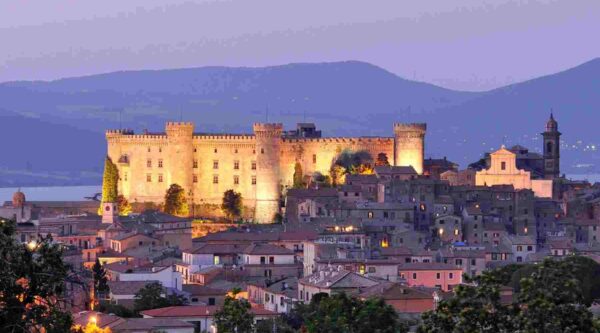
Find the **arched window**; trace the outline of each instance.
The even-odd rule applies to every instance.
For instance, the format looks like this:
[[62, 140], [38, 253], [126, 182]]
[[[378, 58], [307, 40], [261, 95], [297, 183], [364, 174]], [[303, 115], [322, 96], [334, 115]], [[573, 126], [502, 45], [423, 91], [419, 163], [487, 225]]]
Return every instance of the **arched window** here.
[[547, 153], [552, 153], [553, 149], [552, 151], [553, 146], [552, 148], [552, 142], [547, 142], [546, 147]]

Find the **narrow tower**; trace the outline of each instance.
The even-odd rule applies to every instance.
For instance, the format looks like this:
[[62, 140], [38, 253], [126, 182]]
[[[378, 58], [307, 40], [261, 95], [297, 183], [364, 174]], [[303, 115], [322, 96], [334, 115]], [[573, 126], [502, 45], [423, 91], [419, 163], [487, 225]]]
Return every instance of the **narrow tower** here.
[[275, 214], [279, 212], [280, 188], [280, 149], [283, 127], [282, 123], [254, 123], [253, 128], [255, 134], [256, 156], [257, 165], [256, 176], [256, 197], [255, 218], [258, 222], [265, 223], [271, 223]]
[[561, 134], [558, 130], [558, 124], [555, 120], [551, 112], [549, 119], [546, 124], [546, 130], [542, 133], [543, 137], [544, 178], [549, 179], [553, 179], [560, 176], [560, 138]]
[[166, 130], [168, 145], [168, 160], [170, 165], [168, 169], [171, 173], [167, 177], [167, 181], [165, 189], [172, 184], [178, 184], [188, 193], [192, 186], [193, 147], [192, 143], [194, 126], [192, 122], [168, 122], [166, 125]]
[[426, 132], [426, 123], [411, 123], [413, 124], [396, 123], [394, 126], [394, 166], [412, 166], [418, 174], [423, 174], [424, 147], [424, 140]]

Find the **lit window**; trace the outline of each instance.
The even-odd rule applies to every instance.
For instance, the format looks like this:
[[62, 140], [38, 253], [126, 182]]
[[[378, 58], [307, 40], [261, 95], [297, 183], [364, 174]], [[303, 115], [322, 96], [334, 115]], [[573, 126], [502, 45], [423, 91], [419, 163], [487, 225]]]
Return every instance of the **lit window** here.
[[372, 219], [374, 215], [372, 211], [369, 211], [368, 214], [368, 218], [371, 219]]

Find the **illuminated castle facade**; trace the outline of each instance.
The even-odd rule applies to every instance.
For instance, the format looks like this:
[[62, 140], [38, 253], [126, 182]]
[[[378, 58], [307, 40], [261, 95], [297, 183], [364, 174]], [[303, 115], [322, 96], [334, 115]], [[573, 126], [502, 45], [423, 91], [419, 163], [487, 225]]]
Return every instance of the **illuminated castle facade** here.
[[225, 191], [231, 189], [241, 193], [244, 200], [244, 205], [255, 208], [255, 220], [262, 222], [271, 222], [278, 211], [282, 189], [292, 185], [295, 163], [300, 163], [305, 176], [318, 172], [326, 176], [339, 154], [344, 151], [366, 151], [375, 159], [380, 152], [386, 154], [391, 164], [399, 166], [412, 166], [420, 175], [423, 171], [425, 124], [394, 124], [393, 137], [335, 137], [323, 138], [312, 124], [299, 124], [297, 130], [284, 132], [282, 123], [254, 123], [253, 134], [194, 134], [194, 124], [186, 122], [168, 122], [165, 133], [151, 134], [135, 134], [129, 130], [110, 130], [106, 132], [108, 155], [117, 165], [119, 172], [119, 192], [131, 202], [162, 202], [167, 188], [175, 183], [183, 187], [194, 204], [220, 204]]

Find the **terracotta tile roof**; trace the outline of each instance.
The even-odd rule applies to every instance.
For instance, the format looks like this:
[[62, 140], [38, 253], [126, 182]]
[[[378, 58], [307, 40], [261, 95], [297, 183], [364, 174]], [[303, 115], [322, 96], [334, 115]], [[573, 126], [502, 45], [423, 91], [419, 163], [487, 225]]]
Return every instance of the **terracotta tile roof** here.
[[379, 175], [397, 175], [401, 174], [406, 175], [414, 175], [416, 176], [417, 174], [415, 170], [412, 166], [376, 166], [374, 169], [376, 174]]
[[126, 332], [138, 332], [142, 331], [147, 332], [163, 331], [166, 329], [170, 329], [193, 328], [194, 326], [192, 323], [181, 320], [174, 319], [154, 318], [128, 318], [122, 323], [116, 325], [112, 331], [125, 333]]
[[386, 300], [396, 300], [419, 299], [433, 299], [433, 290], [431, 290], [420, 288], [409, 287], [398, 283], [388, 282], [387, 281], [366, 289], [357, 296], [361, 298], [380, 297]]
[[211, 296], [215, 295], [220, 296], [225, 296], [228, 292], [225, 290], [213, 288], [208, 287], [203, 285], [193, 284], [184, 284], [182, 290], [183, 288], [183, 291], [187, 292], [194, 296]]
[[253, 255], [293, 255], [294, 251], [288, 249], [283, 247], [270, 244], [266, 243], [254, 243], [247, 247], [243, 252], [244, 254]]
[[248, 246], [244, 244], [211, 244], [205, 243], [196, 248], [192, 250], [186, 250], [183, 252], [194, 254], [238, 254], [243, 252]]
[[412, 251], [407, 247], [390, 247], [386, 248], [381, 248], [380, 252], [382, 256], [408, 256], [412, 255]]

